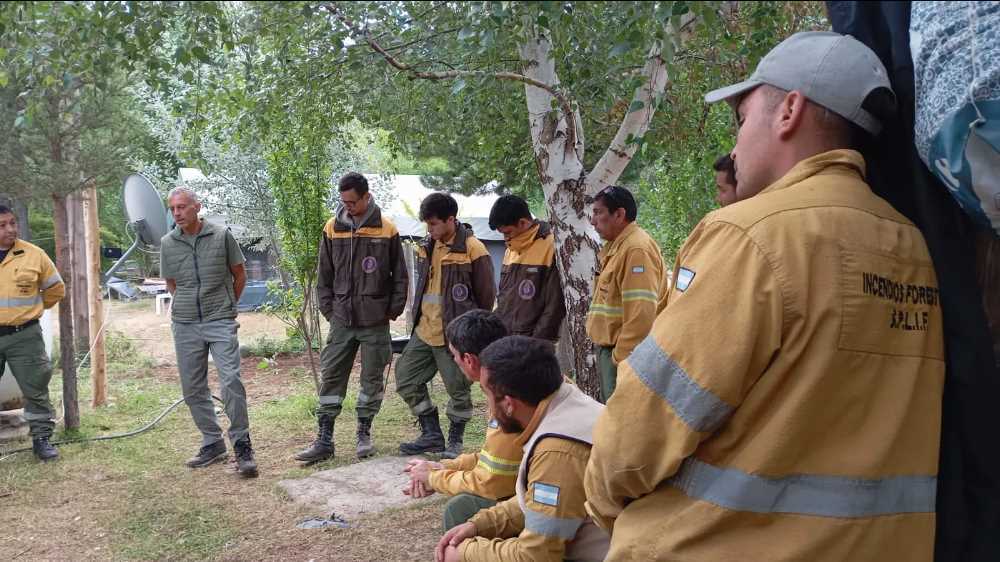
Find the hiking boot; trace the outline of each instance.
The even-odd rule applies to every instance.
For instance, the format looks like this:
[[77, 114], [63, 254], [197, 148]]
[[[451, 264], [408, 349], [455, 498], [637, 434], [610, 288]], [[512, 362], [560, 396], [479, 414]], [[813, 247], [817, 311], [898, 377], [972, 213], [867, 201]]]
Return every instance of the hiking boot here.
[[335, 448], [333, 442], [333, 438], [334, 418], [327, 414], [323, 414], [318, 417], [318, 432], [315, 440], [310, 447], [302, 451], [295, 455], [296, 460], [311, 464], [335, 457]]
[[450, 424], [448, 438], [448, 445], [441, 457], [447, 459], [453, 459], [462, 454], [465, 427], [467, 422], [463, 421], [456, 421], [452, 420]]
[[419, 416], [418, 420], [421, 428], [421, 434], [415, 441], [409, 442], [401, 443], [399, 447], [400, 452], [405, 455], [413, 455], [432, 452], [437, 453], [445, 450], [445, 440], [440, 425], [437, 408], [433, 408], [432, 412]]
[[185, 462], [187, 466], [193, 468], [198, 468], [207, 466], [221, 461], [225, 459], [227, 455], [226, 445], [224, 440], [220, 440], [208, 445], [202, 446], [197, 455]]
[[371, 456], [375, 453], [375, 448], [372, 442], [371, 435], [371, 427], [373, 418], [358, 418], [357, 437], [357, 446], [356, 453], [358, 458], [361, 459]]
[[233, 444], [237, 463], [237, 470], [240, 475], [246, 478], [258, 477], [257, 463], [255, 461], [249, 434]]
[[40, 461], [45, 462], [58, 459], [59, 454], [56, 448], [49, 443], [49, 437], [36, 437], [32, 439], [32, 447], [35, 457]]

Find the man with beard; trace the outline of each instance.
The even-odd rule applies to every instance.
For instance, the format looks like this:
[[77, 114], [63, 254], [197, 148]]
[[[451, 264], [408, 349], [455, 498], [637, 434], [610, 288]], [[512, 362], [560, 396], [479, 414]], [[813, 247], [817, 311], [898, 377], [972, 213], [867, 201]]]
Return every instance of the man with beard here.
[[354, 361], [359, 349], [361, 353], [360, 391], [357, 400], [357, 458], [366, 458], [376, 453], [370, 432], [374, 417], [380, 410], [384, 394], [384, 371], [392, 356], [389, 323], [404, 311], [407, 295], [408, 277], [398, 230], [375, 203], [366, 178], [359, 173], [349, 172], [338, 181], [341, 205], [335, 215], [325, 225], [320, 249], [316, 291], [321, 312], [330, 323], [329, 334], [320, 359], [322, 375], [317, 413], [317, 436], [311, 446], [296, 455], [295, 459], [310, 464], [331, 458], [336, 454], [333, 436], [335, 420], [341, 411]]
[[553, 347], [549, 342], [524, 336], [509, 336], [489, 345], [480, 356], [482, 366], [480, 384], [502, 432], [517, 434], [524, 452], [518, 471], [515, 497], [479, 512], [468, 521], [449, 530], [440, 540], [435, 552], [436, 562], [495, 562], [515, 560], [554, 561], [570, 560], [602, 561], [607, 553], [609, 537], [586, 516], [583, 478], [592, 442], [592, 427], [603, 407], [562, 377]]

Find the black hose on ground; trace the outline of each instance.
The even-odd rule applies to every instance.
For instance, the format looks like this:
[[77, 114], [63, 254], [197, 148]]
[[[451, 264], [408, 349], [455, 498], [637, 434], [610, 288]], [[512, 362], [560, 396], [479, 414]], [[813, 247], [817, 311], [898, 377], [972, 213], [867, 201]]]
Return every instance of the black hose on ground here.
[[[165, 409], [153, 420], [145, 425], [135, 430], [124, 433], [83, 438], [69, 439], [57, 441], [51, 441], [50, 444], [55, 445], [60, 445], [110, 440], [135, 436], [145, 432], [153, 428], [168, 414], [183, 402], [183, 398], [180, 398]], [[0, 462], [18, 453], [33, 451], [31, 446], [9, 451], [0, 457]], [[221, 403], [223, 401], [218, 396], [213, 395], [212, 398]]]

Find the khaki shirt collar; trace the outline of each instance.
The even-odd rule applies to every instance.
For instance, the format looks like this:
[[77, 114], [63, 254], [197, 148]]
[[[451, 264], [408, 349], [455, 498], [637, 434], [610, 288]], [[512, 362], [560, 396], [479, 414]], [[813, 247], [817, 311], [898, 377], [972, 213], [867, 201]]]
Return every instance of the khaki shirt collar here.
[[799, 183], [815, 175], [822, 174], [832, 174], [859, 177], [865, 180], [866, 166], [863, 156], [857, 151], [845, 149], [839, 149], [818, 154], [801, 161], [794, 166], [783, 177], [764, 189], [760, 193], [774, 192]]
[[615, 240], [605, 243], [604, 247], [601, 249], [599, 257], [601, 258], [602, 263], [613, 256], [625, 243], [625, 241], [639, 229], [638, 225], [635, 221], [626, 226]]

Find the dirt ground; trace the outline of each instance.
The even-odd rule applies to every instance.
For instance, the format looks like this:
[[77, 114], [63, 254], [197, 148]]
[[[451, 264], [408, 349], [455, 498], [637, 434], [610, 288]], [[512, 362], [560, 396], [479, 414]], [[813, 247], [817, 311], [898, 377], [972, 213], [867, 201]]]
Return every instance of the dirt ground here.
[[[242, 360], [242, 374], [250, 406], [251, 428], [261, 477], [249, 481], [236, 477], [231, 462], [193, 471], [182, 464], [198, 447], [200, 438], [183, 404], [152, 430], [132, 438], [60, 447], [60, 462], [41, 465], [24, 453], [0, 462], [0, 560], [102, 561], [106, 560], [329, 561], [394, 561], [429, 560], [441, 532], [441, 511], [446, 498], [435, 496], [425, 503], [410, 504], [353, 520], [349, 528], [298, 529], [295, 524], [315, 514], [315, 510], [294, 503], [277, 483], [356, 463], [353, 453], [355, 422], [353, 400], [358, 391], [356, 364], [345, 406], [335, 428], [338, 458], [305, 468], [291, 458], [315, 436], [315, 393], [305, 354], [280, 354], [272, 358], [247, 357]], [[139, 427], [180, 395], [168, 318], [155, 315], [152, 302], [111, 304], [108, 328], [127, 335], [146, 359], [109, 369], [109, 405], [95, 410], [89, 406], [89, 379], [80, 379], [82, 430], [85, 435], [102, 435]], [[384, 404], [373, 429], [379, 459], [393, 456], [399, 442], [417, 435], [410, 412], [396, 393], [390, 376]], [[280, 341], [284, 336], [284, 323], [261, 314], [240, 314], [242, 343], [264, 336]], [[466, 431], [466, 451], [475, 451], [482, 442], [484, 427]], [[435, 401], [442, 406], [446, 399], [441, 383], [431, 384]], [[61, 383], [54, 379], [51, 394], [58, 401]], [[483, 398], [477, 390], [473, 400], [482, 411]], [[218, 388], [213, 368], [209, 384]]]

